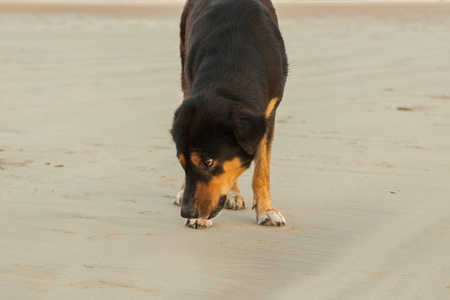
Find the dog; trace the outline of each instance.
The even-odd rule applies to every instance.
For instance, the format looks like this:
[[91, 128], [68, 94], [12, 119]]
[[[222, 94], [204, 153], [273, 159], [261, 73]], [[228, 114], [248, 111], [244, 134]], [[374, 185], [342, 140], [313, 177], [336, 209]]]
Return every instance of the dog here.
[[284, 42], [278, 26], [277, 16], [271, 0], [187, 0], [181, 18], [180, 29], [181, 83], [184, 99], [174, 114], [171, 134], [176, 147], [177, 157], [185, 173], [184, 183], [174, 202], [181, 206], [181, 216], [186, 219], [186, 226], [196, 228], [212, 227], [212, 221], [224, 208], [233, 209], [245, 209], [245, 201], [240, 192], [238, 178], [254, 162], [254, 172], [252, 181], [253, 199], [253, 208], [256, 212], [256, 223], [263, 225], [283, 226], [287, 223], [281, 213], [273, 207], [270, 192], [270, 163], [276, 110], [282, 99], [288, 71], [288, 65]]

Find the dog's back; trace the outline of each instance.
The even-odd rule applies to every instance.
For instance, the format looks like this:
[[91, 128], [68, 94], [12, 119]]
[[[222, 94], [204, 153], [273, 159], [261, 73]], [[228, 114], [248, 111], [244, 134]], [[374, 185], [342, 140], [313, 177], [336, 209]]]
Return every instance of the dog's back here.
[[218, 1], [204, 0], [192, 0], [187, 2], [181, 23], [181, 31], [182, 85], [185, 97], [207, 89], [222, 89], [214, 92], [237, 101], [243, 101], [264, 111], [268, 103], [261, 99], [269, 100], [277, 96], [281, 99], [287, 74], [287, 61], [283, 41], [278, 28], [278, 24], [274, 9], [270, 1], [246, 0], [222, 0]]

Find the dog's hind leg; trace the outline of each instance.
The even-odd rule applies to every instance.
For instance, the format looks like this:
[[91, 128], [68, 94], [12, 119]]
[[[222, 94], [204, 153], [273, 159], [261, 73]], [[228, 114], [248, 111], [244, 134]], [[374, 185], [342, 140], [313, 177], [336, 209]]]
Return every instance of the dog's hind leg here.
[[282, 226], [286, 224], [285, 218], [273, 207], [271, 199], [270, 188], [270, 169], [271, 151], [274, 132], [275, 120], [275, 114], [276, 106], [278, 103], [278, 98], [274, 98], [269, 104], [266, 114], [266, 119], [267, 117], [269, 127], [258, 148], [255, 159], [255, 167], [252, 181], [253, 197], [253, 206], [252, 208], [256, 210], [256, 215], [257, 223], [261, 225], [265, 225]]
[[243, 196], [241, 195], [238, 182], [237, 178], [228, 194], [225, 206], [226, 209], [231, 209], [236, 210], [245, 208], [245, 200]]

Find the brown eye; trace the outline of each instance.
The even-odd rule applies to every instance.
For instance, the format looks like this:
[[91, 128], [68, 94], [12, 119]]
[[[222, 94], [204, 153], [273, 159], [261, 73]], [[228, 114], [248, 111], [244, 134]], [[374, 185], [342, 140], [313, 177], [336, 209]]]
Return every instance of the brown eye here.
[[202, 161], [203, 167], [206, 168], [210, 168], [213, 164], [213, 160], [210, 158], [203, 158]]

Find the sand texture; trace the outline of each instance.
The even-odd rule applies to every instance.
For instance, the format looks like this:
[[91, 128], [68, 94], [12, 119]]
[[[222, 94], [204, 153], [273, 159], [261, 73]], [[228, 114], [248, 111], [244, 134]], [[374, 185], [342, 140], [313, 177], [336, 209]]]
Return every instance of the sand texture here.
[[[278, 12], [290, 62], [290, 73], [284, 98], [277, 112], [271, 179], [273, 202], [286, 218], [287, 226], [280, 228], [257, 226], [252, 209], [222, 212], [209, 230], [185, 229], [177, 207], [172, 204], [183, 177], [169, 132], [174, 109], [181, 103], [178, 25], [182, 5], [82, 6], [0, 5], [0, 299], [402, 299], [450, 299], [450, 4], [374, 4], [317, 4], [279, 5]], [[240, 185], [246, 199], [251, 203], [251, 170], [242, 175]]]

